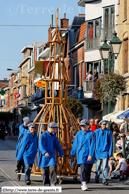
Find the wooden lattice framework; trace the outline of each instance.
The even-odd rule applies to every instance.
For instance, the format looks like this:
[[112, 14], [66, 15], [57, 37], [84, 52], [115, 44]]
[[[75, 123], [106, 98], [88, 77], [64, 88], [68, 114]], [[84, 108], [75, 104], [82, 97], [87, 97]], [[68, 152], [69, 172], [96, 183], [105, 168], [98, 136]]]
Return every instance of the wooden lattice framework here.
[[[38, 125], [38, 135], [40, 138], [42, 126], [43, 126], [43, 131], [46, 131], [48, 123], [53, 122], [57, 122], [55, 123], [59, 124], [59, 129], [57, 133], [57, 137], [62, 147], [65, 154], [65, 155], [64, 159], [61, 159], [56, 153], [57, 170], [57, 174], [61, 176], [72, 176], [77, 175], [77, 167], [76, 158], [71, 168], [69, 157], [70, 151], [72, 146], [70, 136], [70, 128], [73, 127], [75, 131], [75, 133], [79, 130], [79, 126], [77, 121], [67, 104], [68, 90], [68, 83], [70, 80], [67, 72], [66, 69], [64, 61], [64, 56], [65, 42], [60, 31], [59, 32], [58, 21], [58, 10], [57, 8], [56, 21], [56, 29], [54, 34], [50, 42], [50, 61], [47, 67], [45, 76], [43, 80], [46, 82], [45, 91], [45, 104], [37, 116], [34, 121], [35, 124]], [[58, 83], [59, 88], [57, 97], [54, 96], [54, 93], [55, 83]], [[33, 167], [33, 173], [37, 174], [41, 173], [42, 175], [42, 171], [41, 171], [35, 167], [37, 163], [38, 162], [36, 162]], [[57, 48], [59, 48], [58, 53], [57, 52]], [[47, 92], [49, 88], [50, 92]]]

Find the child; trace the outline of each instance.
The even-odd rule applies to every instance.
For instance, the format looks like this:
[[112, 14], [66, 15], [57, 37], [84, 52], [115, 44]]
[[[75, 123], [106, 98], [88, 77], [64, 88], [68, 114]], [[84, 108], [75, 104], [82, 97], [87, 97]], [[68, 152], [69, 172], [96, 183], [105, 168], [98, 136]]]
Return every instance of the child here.
[[122, 178], [120, 179], [121, 181], [124, 180], [124, 175], [129, 176], [129, 157], [127, 160], [126, 158], [125, 164], [127, 165], [127, 169], [122, 171]]
[[114, 171], [117, 165], [117, 159], [116, 161], [114, 157], [110, 157], [109, 162], [109, 174], [107, 175], [111, 176], [112, 171]]
[[122, 171], [127, 169], [127, 164], [125, 164], [125, 160], [127, 159], [123, 158], [123, 154], [122, 153], [118, 153], [117, 156], [117, 160], [118, 158], [119, 162], [116, 168], [111, 174], [111, 178], [120, 177], [122, 173]]
[[55, 129], [59, 128], [59, 127], [56, 123], [52, 122], [48, 124], [48, 130], [45, 132], [41, 134], [39, 141], [39, 158], [38, 162], [39, 162], [38, 166], [41, 167], [43, 167], [43, 185], [50, 185], [49, 174], [49, 166], [50, 168], [50, 172], [51, 186], [55, 186], [57, 181], [56, 174], [56, 161], [55, 150], [60, 153], [58, 154], [63, 157], [64, 153], [58, 140], [54, 133], [55, 133]]
[[73, 144], [72, 149], [70, 153], [71, 158], [73, 159], [74, 156], [77, 152], [77, 162], [80, 166], [81, 172], [80, 179], [82, 183], [81, 188], [83, 191], [87, 190], [87, 187], [86, 182], [89, 182], [90, 180], [90, 176], [92, 167], [95, 160], [94, 152], [95, 148], [95, 133], [88, 129], [89, 123], [87, 120], [83, 120], [80, 122], [81, 130], [76, 135]]
[[37, 133], [35, 131], [35, 125], [32, 123], [31, 122], [28, 126], [29, 128], [29, 132], [25, 135], [24, 136], [22, 140], [20, 145], [18, 154], [17, 159], [20, 160], [23, 158], [24, 159], [25, 167], [25, 183], [28, 185], [30, 185], [31, 181], [30, 180], [30, 175], [33, 163], [34, 163], [34, 160], [37, 153], [38, 142]]

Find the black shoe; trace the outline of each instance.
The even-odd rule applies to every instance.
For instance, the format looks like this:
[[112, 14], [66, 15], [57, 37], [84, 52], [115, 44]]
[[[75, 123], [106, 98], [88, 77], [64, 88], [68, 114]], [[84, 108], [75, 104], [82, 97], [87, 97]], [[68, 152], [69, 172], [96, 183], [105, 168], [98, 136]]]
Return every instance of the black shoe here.
[[16, 169], [15, 171], [16, 173], [20, 173], [20, 169]]
[[87, 177], [87, 183], [91, 182], [90, 181], [90, 177]]
[[123, 178], [118, 179], [121, 181], [126, 180]]
[[25, 185], [30, 185], [31, 183], [31, 181], [29, 180], [25, 182], [27, 184]]
[[95, 179], [95, 183], [99, 183], [99, 180]]
[[108, 182], [106, 181], [102, 184], [104, 185], [108, 185]]

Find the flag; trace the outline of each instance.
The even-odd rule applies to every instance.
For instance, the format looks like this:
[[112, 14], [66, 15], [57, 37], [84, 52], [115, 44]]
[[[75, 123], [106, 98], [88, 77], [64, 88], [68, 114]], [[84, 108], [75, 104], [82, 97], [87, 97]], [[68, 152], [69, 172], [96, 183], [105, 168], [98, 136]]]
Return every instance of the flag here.
[[[47, 66], [49, 62], [50, 61], [35, 61], [35, 77], [37, 77], [37, 73], [38, 75], [39, 73], [41, 78], [43, 75], [45, 76]], [[48, 75], [47, 74], [47, 76], [48, 76]]]
[[37, 77], [37, 73], [38, 75], [39, 73], [41, 78], [43, 75], [43, 73], [44, 61], [35, 61], [35, 73], [34, 77]]

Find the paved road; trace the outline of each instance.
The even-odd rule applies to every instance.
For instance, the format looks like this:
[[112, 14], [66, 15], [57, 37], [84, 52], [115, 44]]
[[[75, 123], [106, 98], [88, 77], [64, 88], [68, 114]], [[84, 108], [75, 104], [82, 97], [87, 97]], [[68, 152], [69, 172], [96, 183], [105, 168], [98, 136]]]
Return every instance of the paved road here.
[[[5, 141], [0, 139], [0, 187], [5, 186], [25, 186], [24, 180], [24, 176], [22, 176], [20, 181], [18, 183], [16, 178], [15, 167], [16, 161], [15, 156], [16, 138], [10, 139], [12, 138], [7, 138]], [[88, 184], [88, 191], [92, 194], [122, 194], [129, 194], [129, 180], [120, 182], [117, 180], [112, 180], [114, 181], [109, 180], [109, 186], [105, 186], [105, 188], [101, 183], [97, 184], [94, 183], [94, 175], [96, 174], [92, 174], [91, 183]], [[62, 193], [65, 194], [80, 194], [85, 192], [80, 190], [80, 183], [79, 178], [77, 181], [73, 181], [73, 179], [69, 179], [64, 179], [62, 186]], [[33, 186], [42, 186], [42, 177], [36, 176], [31, 176], [32, 183], [30, 187]]]

